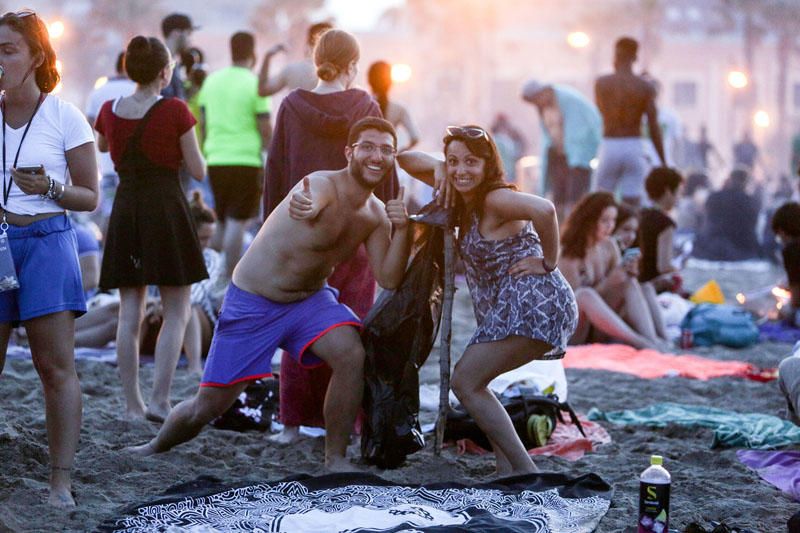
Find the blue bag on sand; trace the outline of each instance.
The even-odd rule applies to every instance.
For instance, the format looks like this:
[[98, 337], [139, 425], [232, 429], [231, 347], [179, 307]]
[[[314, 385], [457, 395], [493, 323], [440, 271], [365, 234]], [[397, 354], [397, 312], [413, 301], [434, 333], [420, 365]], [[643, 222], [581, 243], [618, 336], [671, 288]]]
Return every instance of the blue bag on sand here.
[[704, 304], [699, 304], [689, 311], [681, 323], [681, 329], [687, 329], [692, 332], [693, 344], [697, 346], [710, 346], [716, 344], [737, 348], [745, 347], [756, 343], [759, 338], [759, 330], [751, 314], [744, 310], [730, 305]]

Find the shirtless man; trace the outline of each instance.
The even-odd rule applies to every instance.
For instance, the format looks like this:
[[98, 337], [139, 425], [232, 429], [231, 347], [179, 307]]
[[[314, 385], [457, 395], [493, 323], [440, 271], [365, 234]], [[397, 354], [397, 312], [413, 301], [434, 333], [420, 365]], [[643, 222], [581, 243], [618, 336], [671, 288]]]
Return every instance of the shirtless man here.
[[603, 120], [603, 138], [599, 153], [599, 163], [596, 172], [596, 189], [612, 192], [619, 186], [623, 202], [635, 208], [639, 206], [643, 195], [643, 183], [648, 171], [641, 133], [642, 116], [646, 115], [650, 137], [662, 166], [666, 166], [661, 134], [658, 124], [655, 100], [655, 90], [652, 85], [633, 72], [632, 67], [637, 58], [638, 44], [633, 38], [623, 37], [615, 43], [614, 73], [598, 78], [595, 84], [595, 99]]
[[273, 57], [279, 53], [287, 51], [283, 43], [271, 47], [266, 53], [259, 72], [259, 83], [258, 87], [259, 95], [263, 97], [270, 96], [285, 88], [289, 90], [300, 88], [311, 91], [316, 87], [318, 80], [314, 63], [311, 54], [320, 35], [333, 27], [330, 23], [322, 22], [310, 26], [308, 30], [306, 52], [303, 60], [287, 64], [275, 77], [270, 78], [270, 64]]
[[372, 191], [392, 171], [397, 139], [392, 125], [383, 119], [369, 117], [357, 121], [351, 129], [345, 151], [348, 167], [337, 171], [317, 171], [305, 177], [270, 215], [234, 270], [232, 282], [226, 294], [201, 383], [196, 396], [175, 406], [156, 437], [146, 444], [128, 449], [143, 456], [163, 452], [196, 436], [206, 424], [227, 410], [251, 380], [271, 376], [271, 357], [279, 346], [306, 366], [326, 363], [333, 369], [323, 408], [326, 426], [325, 465], [331, 471], [353, 470], [345, 455], [349, 437], [362, 398], [364, 351], [357, 329], [361, 325], [354, 312], [336, 300], [337, 292], [325, 283], [337, 264], [351, 257], [363, 242], [377, 282], [386, 289], [396, 288], [402, 280], [412, 241], [401, 187], [398, 198], [383, 204]]

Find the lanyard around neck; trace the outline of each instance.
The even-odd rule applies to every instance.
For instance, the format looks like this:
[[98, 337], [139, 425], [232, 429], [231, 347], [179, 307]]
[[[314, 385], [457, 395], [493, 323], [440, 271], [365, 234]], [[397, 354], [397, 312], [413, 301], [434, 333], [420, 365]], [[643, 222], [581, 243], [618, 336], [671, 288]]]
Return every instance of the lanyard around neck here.
[[[6, 101], [5, 96], [0, 101], [0, 110], [2, 110], [2, 155], [3, 177], [3, 208], [6, 209], [11, 189], [13, 183], [13, 179], [7, 181], [6, 158]], [[37, 103], [29, 120], [26, 125], [19, 143], [14, 160], [13, 167], [16, 168], [21, 148], [29, 129], [33, 119], [44, 100], [46, 95], [44, 93], [40, 93]]]

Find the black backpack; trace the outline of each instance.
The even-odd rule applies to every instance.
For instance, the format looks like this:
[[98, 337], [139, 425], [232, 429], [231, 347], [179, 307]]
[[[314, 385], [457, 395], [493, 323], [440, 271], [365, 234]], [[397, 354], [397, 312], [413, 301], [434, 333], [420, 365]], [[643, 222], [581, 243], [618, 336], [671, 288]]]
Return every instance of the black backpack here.
[[[564, 422], [562, 412], [566, 411], [583, 436], [586, 436], [575, 412], [567, 402], [561, 402], [556, 394], [538, 395], [523, 392], [521, 396], [509, 398], [497, 396], [508, 413], [516, 430], [526, 449], [530, 449], [544, 445], [537, 436], [535, 431], [531, 431], [529, 422], [533, 415], [544, 415], [550, 421], [550, 429], [548, 436], [555, 428], [558, 422]], [[452, 441], [468, 438], [480, 446], [488, 450], [492, 449], [487, 437], [468, 413], [460, 409], [451, 409], [447, 418], [444, 437], [445, 441]]]

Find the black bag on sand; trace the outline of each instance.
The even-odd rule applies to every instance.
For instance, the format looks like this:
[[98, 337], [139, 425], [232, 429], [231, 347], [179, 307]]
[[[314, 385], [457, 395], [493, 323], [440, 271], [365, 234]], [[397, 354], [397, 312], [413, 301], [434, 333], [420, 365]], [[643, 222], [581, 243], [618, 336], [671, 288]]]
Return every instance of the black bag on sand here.
[[[572, 422], [585, 437], [584, 430], [573, 409], [567, 402], [560, 402], [557, 395], [549, 394], [544, 396], [523, 393], [521, 396], [509, 398], [503, 397], [498, 398], [508, 413], [516, 430], [526, 449], [531, 449], [545, 445], [547, 439], [555, 428], [558, 421], [565, 422], [561, 411], [566, 411], [569, 415]], [[448, 415], [444, 436], [444, 441], [454, 441], [467, 438], [486, 449], [491, 451], [492, 447], [484, 433], [466, 411], [452, 408]], [[546, 435], [537, 422], [544, 420], [549, 421], [549, 427]]]
[[365, 414], [361, 439], [362, 457], [366, 463], [376, 465], [381, 468], [396, 468], [405, 461], [406, 456], [423, 448], [424, 440], [419, 423], [419, 369], [425, 362], [433, 346], [440, 320], [443, 288], [443, 230], [439, 228], [426, 228], [421, 237], [415, 240], [416, 253], [399, 287], [394, 291], [384, 291], [366, 318], [361, 335], [366, 354], [365, 369], [365, 387], [363, 403]]
[[250, 383], [230, 408], [222, 415], [212, 421], [211, 425], [217, 428], [237, 431], [241, 432], [253, 430], [262, 431], [270, 431], [272, 422], [277, 416], [279, 404], [279, 381], [277, 375], [272, 379], [260, 379]]

